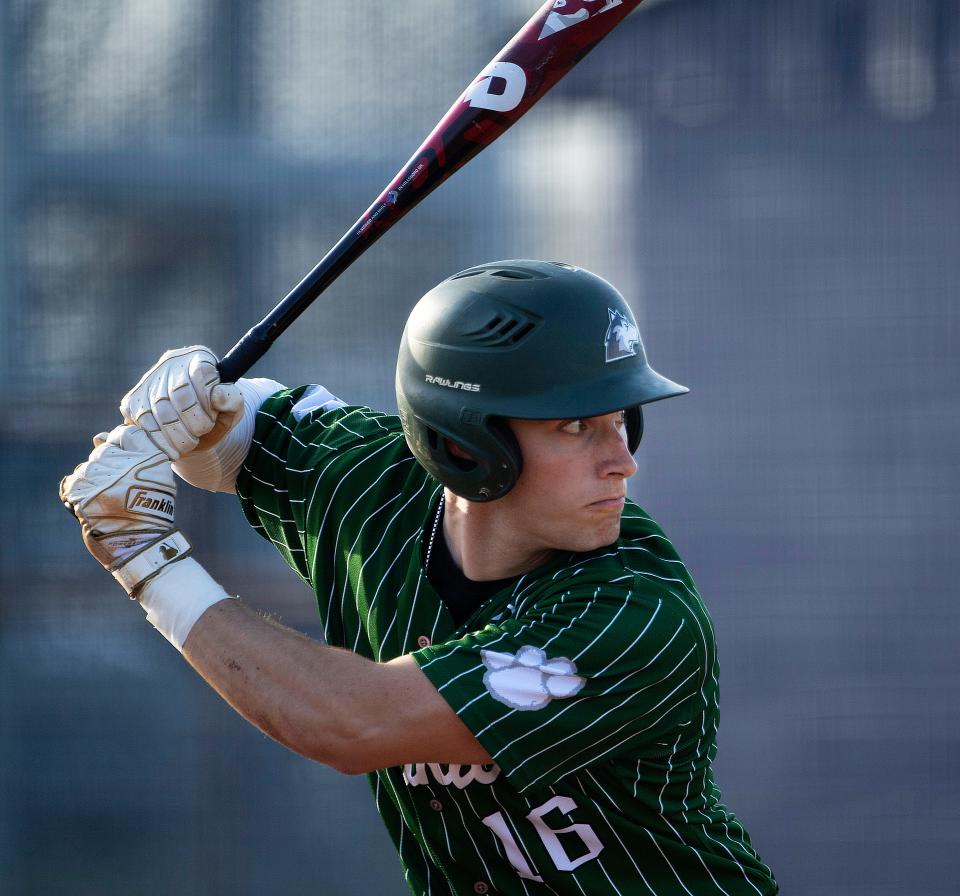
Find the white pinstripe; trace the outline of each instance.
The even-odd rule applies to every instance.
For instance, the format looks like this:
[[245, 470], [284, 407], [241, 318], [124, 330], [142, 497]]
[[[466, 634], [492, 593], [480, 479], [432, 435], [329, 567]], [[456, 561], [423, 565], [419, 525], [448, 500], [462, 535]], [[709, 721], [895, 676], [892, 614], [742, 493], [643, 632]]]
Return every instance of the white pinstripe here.
[[[592, 762], [598, 761], [608, 753], [620, 747], [625, 743], [654, 728], [664, 718], [672, 713], [676, 708], [689, 699], [691, 695], [688, 695], [660, 716], [651, 724], [635, 732], [601, 753], [592, 756], [585, 762], [568, 770], [563, 774], [568, 774], [579, 769]], [[598, 746], [600, 742], [605, 741], [612, 737], [631, 725], [636, 720], [630, 720], [618, 728], [604, 735], [599, 742], [592, 744], [590, 748], [594, 749]], [[560, 768], [565, 763], [561, 762], [552, 767], [528, 783], [523, 789], [526, 789], [533, 786], [543, 778]], [[682, 681], [662, 700], [651, 709], [641, 714], [638, 718], [641, 718], [651, 712], [658, 707], [683, 686], [692, 674]], [[619, 709], [637, 695], [641, 691], [635, 691], [617, 706], [613, 709]], [[567, 761], [584, 752], [588, 748], [584, 748], [567, 758]], [[521, 765], [525, 764], [527, 760], [514, 767], [515, 772]], [[542, 750], [541, 750], [530, 759], [546, 751]], [[608, 710], [604, 715], [608, 714], [612, 710]], [[662, 683], [666, 678], [657, 683]], [[574, 735], [569, 735], [565, 740]], [[593, 727], [591, 724], [588, 728]]]
[[[455, 806], [461, 817], [461, 822], [471, 842], [483, 868], [486, 876], [488, 880], [492, 880], [493, 876], [485, 860], [482, 852], [476, 842], [464, 815], [458, 800], [452, 797]], [[470, 801], [468, 789], [464, 789], [463, 794], [467, 801], [476, 818], [480, 818]], [[491, 830], [490, 832], [491, 836], [495, 836]]]
[[[501, 752], [511, 749], [522, 740], [531, 735], [535, 734], [547, 725], [555, 723], [556, 719], [568, 712], [587, 700], [593, 700], [605, 696], [613, 690], [621, 687], [624, 682], [646, 670], [651, 665], [652, 665], [674, 640], [683, 627], [682, 622], [669, 640], [646, 665], [635, 671], [622, 679], [619, 679], [602, 692], [594, 696], [578, 698], [567, 703], [550, 719], [506, 744], [501, 748]], [[630, 698], [662, 682], [656, 682], [631, 693]], [[518, 768], [531, 759], [540, 753], [528, 757], [525, 761], [516, 767]], [[634, 642], [635, 644], [643, 635], [647, 629], [645, 628]], [[598, 721], [601, 719], [611, 711], [610, 709], [596, 720]], [[487, 730], [484, 729], [476, 735], [478, 736]], [[595, 677], [601, 677], [602, 672]], [[570, 735], [565, 740], [575, 735]], [[516, 711], [512, 709], [511, 714]], [[541, 753], [546, 751], [542, 749]], [[556, 743], [551, 746], [555, 747]]]

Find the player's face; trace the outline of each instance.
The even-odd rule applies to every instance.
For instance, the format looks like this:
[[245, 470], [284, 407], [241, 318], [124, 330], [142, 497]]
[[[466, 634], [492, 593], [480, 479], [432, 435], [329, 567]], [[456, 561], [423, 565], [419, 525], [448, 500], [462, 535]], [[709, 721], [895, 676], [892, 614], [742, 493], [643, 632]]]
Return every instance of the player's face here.
[[510, 425], [518, 440], [523, 460], [522, 472], [514, 488], [498, 502], [509, 516], [511, 528], [521, 537], [529, 538], [533, 549], [591, 550], [613, 542], [618, 538], [628, 479], [636, 472], [637, 466], [627, 447], [627, 435], [623, 411], [600, 416], [570, 420], [509, 420]]

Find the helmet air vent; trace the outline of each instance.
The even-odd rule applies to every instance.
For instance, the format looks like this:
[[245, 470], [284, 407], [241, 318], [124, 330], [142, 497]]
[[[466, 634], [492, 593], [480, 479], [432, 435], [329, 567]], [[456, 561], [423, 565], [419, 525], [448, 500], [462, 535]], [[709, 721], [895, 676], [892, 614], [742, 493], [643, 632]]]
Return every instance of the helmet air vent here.
[[525, 271], [513, 269], [505, 269], [491, 272], [491, 276], [500, 277], [508, 279], [522, 280], [525, 279], [534, 279], [534, 275]]
[[536, 280], [548, 278], [549, 274], [535, 268], [521, 265], [507, 267], [508, 262], [503, 264], [482, 266], [466, 269], [451, 276], [447, 280], [459, 280], [483, 274], [508, 280]]
[[464, 341], [468, 344], [489, 348], [510, 348], [518, 344], [534, 330], [540, 322], [538, 318], [516, 312], [511, 309], [501, 308], [491, 314], [481, 326], [463, 334]]

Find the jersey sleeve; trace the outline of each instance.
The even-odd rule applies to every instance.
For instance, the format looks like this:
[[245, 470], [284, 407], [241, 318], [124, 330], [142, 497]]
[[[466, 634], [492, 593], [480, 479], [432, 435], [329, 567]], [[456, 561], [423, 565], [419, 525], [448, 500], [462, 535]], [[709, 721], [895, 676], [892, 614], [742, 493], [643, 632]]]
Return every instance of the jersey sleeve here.
[[[411, 465], [397, 418], [362, 407], [346, 406], [321, 386], [312, 385], [283, 390], [268, 398], [258, 410], [252, 443], [237, 480], [237, 493], [248, 522], [260, 534], [272, 542], [288, 564], [314, 589], [318, 575], [317, 559], [323, 539], [329, 540], [323, 567], [331, 576], [336, 542], [348, 511], [376, 480], [393, 493], [402, 492], [404, 473]], [[401, 470], [391, 478], [390, 470]]]
[[[519, 616], [445, 643], [433, 645], [412, 654], [422, 670], [519, 791], [549, 785], [566, 775], [612, 757], [668, 754], [676, 736], [699, 710], [710, 649], [694, 620], [679, 607], [668, 590], [639, 593], [627, 588], [580, 585], [563, 593], [544, 596]], [[671, 731], [671, 744], [662, 746]]]

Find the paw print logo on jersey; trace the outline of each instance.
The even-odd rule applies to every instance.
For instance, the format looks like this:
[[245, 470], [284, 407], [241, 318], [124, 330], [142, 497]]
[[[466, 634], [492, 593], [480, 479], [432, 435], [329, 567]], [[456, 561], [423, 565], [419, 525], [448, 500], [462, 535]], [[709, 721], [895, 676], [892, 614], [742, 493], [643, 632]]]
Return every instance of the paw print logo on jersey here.
[[488, 671], [484, 674], [483, 683], [494, 699], [514, 709], [523, 711], [542, 709], [553, 699], [573, 696], [583, 688], [586, 679], [576, 674], [576, 664], [564, 657], [549, 660], [543, 650], [528, 645], [520, 648], [515, 655], [489, 650], [481, 650], [480, 656]]

